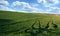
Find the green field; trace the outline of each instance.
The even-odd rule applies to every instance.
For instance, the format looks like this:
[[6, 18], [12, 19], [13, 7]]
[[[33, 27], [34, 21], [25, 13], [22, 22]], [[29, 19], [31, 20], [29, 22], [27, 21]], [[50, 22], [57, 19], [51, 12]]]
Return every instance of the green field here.
[[[60, 36], [60, 30], [59, 32], [60, 26], [60, 16], [56, 16], [52, 14], [48, 14], [36, 13], [25, 13], [19, 12], [21, 13], [17, 12], [5, 11], [0, 11], [0, 36]], [[53, 29], [49, 32], [47, 32], [48, 28], [46, 31], [43, 32], [42, 30], [43, 33], [38, 33], [31, 35], [31, 33], [27, 33], [26, 34], [24, 30], [29, 29], [27, 28], [31, 29], [29, 31], [33, 31], [31, 32], [34, 33], [37, 31], [34, 29], [31, 28], [33, 27], [31, 27], [36, 20], [36, 22], [34, 26], [35, 28], [38, 28], [39, 24], [40, 21], [40, 23], [42, 28], [44, 28], [47, 24], [49, 21], [49, 29]], [[59, 28], [55, 29], [53, 27], [52, 20], [54, 24], [55, 23], [58, 27]], [[38, 22], [38, 20], [39, 20], [39, 21]], [[37, 30], [38, 30], [39, 29], [37, 29]]]

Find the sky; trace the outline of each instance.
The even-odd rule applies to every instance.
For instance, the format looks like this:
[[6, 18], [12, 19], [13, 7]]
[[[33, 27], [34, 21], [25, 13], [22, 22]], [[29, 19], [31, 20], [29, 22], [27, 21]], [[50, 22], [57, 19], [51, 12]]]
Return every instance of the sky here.
[[60, 0], [0, 0], [0, 10], [13, 11], [23, 12], [32, 13], [47, 13], [60, 14]]

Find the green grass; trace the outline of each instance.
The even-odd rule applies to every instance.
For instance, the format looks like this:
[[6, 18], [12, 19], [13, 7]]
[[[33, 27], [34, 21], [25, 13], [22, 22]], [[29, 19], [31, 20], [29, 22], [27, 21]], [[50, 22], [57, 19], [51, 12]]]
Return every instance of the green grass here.
[[[58, 29], [60, 29], [60, 16], [56, 16], [51, 14], [44, 14], [38, 13], [40, 14], [36, 13], [23, 13], [19, 12], [21, 13], [17, 12], [5, 11], [0, 11], [0, 36], [32, 36], [28, 33], [19, 33], [22, 31], [23, 32], [25, 29], [30, 28], [31, 28], [31, 26], [35, 21], [39, 20], [40, 21], [42, 26], [40, 26], [44, 28], [48, 22], [49, 20], [50, 22], [50, 28], [53, 28], [51, 27], [52, 23], [51, 25], [52, 20], [54, 20], [52, 21], [58, 25]], [[60, 32], [58, 31], [55, 33], [50, 33], [52, 32], [48, 33], [46, 32], [36, 35], [39, 36], [60, 36]], [[34, 27], [38, 27], [38, 24], [40, 23], [37, 22]]]

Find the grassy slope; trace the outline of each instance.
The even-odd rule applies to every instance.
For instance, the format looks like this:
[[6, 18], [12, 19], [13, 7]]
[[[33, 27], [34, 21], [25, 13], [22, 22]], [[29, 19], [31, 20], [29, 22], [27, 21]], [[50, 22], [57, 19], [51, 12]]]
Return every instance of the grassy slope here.
[[[51, 21], [53, 20], [55, 24], [56, 23], [59, 27], [60, 28], [59, 24], [60, 26], [60, 18], [59, 20], [60, 16], [57, 16], [45, 14], [38, 14], [34, 13], [36, 14], [32, 13], [20, 13], [16, 12], [4, 11], [0, 11], [0, 28], [1, 26], [0, 31], [1, 32], [0, 35], [1, 35], [3, 36], [7, 34], [7, 36], [15, 36], [15, 35], [19, 36], [21, 34], [15, 34], [13, 33], [17, 33], [24, 30], [25, 29], [31, 26], [34, 22], [35, 21], [37, 21], [36, 17], [37, 18], [38, 18], [43, 26], [41, 27], [44, 27], [49, 20], [51, 25]], [[3, 31], [3, 32], [2, 33], [2, 31]], [[11, 32], [8, 32], [9, 31]], [[9, 33], [9, 34], [8, 35], [8, 33]], [[2, 35], [2, 34], [3, 34], [4, 35]]]

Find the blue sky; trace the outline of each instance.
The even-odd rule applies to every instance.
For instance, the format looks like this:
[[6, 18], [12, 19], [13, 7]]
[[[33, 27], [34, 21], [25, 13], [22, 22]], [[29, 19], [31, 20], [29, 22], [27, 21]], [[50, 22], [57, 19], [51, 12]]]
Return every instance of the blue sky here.
[[25, 12], [32, 13], [49, 13], [60, 14], [60, 0], [0, 0], [0, 10], [13, 11]]

